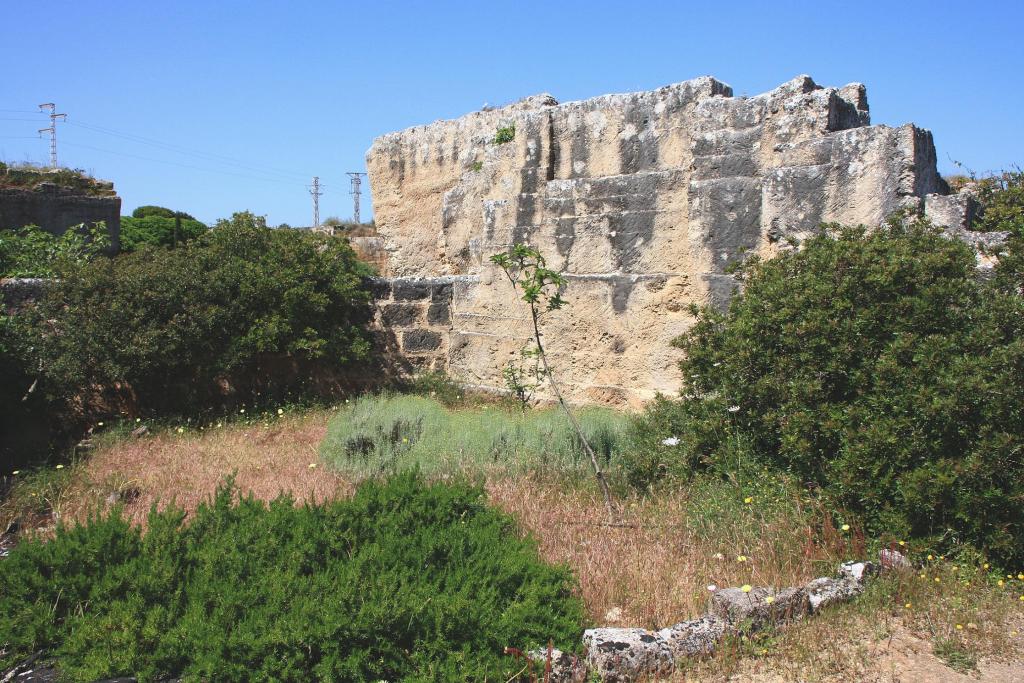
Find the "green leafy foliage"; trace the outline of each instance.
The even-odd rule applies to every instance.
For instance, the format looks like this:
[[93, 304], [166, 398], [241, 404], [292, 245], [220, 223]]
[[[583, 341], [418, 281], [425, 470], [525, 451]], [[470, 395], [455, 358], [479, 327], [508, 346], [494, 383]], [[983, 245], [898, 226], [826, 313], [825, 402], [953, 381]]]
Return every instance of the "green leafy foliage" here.
[[[190, 411], [210, 401], [217, 382], [234, 375], [255, 373], [265, 359], [280, 358], [320, 362], [334, 368], [367, 357], [370, 347], [364, 326], [369, 298], [362, 279], [369, 272], [345, 242], [313, 234], [270, 230], [259, 216], [242, 212], [176, 251], [149, 247], [114, 259], [91, 262], [69, 270], [24, 317], [38, 339], [29, 367], [41, 367], [42, 387], [50, 396], [69, 398], [87, 387], [129, 387], [138, 406], [163, 413]], [[244, 395], [234, 395], [233, 401], [250, 399]]]
[[173, 218], [177, 216], [185, 220], [196, 220], [192, 215], [182, 212], [178, 212], [168, 208], [154, 205], [143, 205], [133, 210], [131, 218], [140, 219], [150, 217]]
[[1024, 235], [1024, 171], [1018, 170], [1008, 171], [977, 181], [979, 200], [983, 207], [982, 215], [977, 225], [972, 226], [973, 229], [984, 231], [1007, 231], [1013, 234]]
[[664, 475], [689, 476], [693, 471], [727, 466], [738, 450], [748, 452], [822, 489], [836, 504], [863, 515], [872, 533], [915, 534], [941, 546], [961, 542], [975, 543], [1003, 561], [1020, 560], [1024, 544], [1024, 361], [1024, 302], [1018, 294], [995, 287], [976, 276], [974, 253], [963, 243], [947, 240], [923, 221], [896, 219], [878, 231], [830, 226], [798, 251], [764, 263], [753, 259], [743, 270], [744, 289], [725, 314], [702, 308], [695, 326], [675, 343], [685, 351], [683, 401], [658, 400], [633, 429], [639, 455], [630, 469], [633, 482], [643, 486]]
[[515, 669], [502, 648], [546, 645], [551, 638], [557, 647], [573, 649], [583, 625], [583, 609], [568, 570], [540, 562], [534, 542], [519, 536], [510, 517], [486, 506], [483, 490], [466, 484], [428, 485], [411, 473], [386, 483], [366, 482], [351, 500], [298, 507], [286, 496], [266, 505], [225, 485], [185, 526], [180, 510], [152, 511], [145, 536], [115, 512], [81, 527], [59, 529], [53, 541], [23, 541], [0, 566], [4, 591], [0, 596], [0, 669], [40, 649], [55, 657], [62, 673], [74, 681], [133, 675], [146, 682], [168, 675], [208, 681], [288, 680], [363, 681], [509, 680]]
[[120, 233], [121, 251], [126, 252], [134, 251], [145, 244], [157, 246], [173, 246], [197, 238], [208, 230], [206, 225], [183, 213], [177, 228], [174, 214], [168, 209], [162, 209], [172, 215], [167, 216], [155, 211], [137, 216], [143, 209], [161, 209], [161, 207], [141, 207], [134, 212], [132, 217], [122, 216]]
[[101, 221], [90, 226], [84, 224], [70, 228], [59, 237], [35, 226], [26, 226], [16, 230], [5, 229], [0, 231], [0, 277], [29, 278], [47, 278], [60, 277], [64, 273], [91, 260], [100, 255], [110, 247], [110, 242], [105, 224]]
[[556, 310], [565, 306], [566, 302], [560, 295], [566, 283], [564, 276], [546, 266], [546, 261], [539, 251], [525, 244], [516, 244], [508, 251], [492, 255], [489, 260], [503, 271], [510, 282], [519, 292], [522, 300], [534, 307], [548, 311]]
[[986, 231], [1005, 231], [1009, 234], [1006, 244], [998, 250], [999, 263], [996, 268], [996, 276], [997, 286], [1008, 292], [1024, 293], [1024, 171], [1017, 170], [1007, 171], [995, 176], [978, 181], [980, 198], [983, 208], [982, 216], [975, 229]]
[[494, 144], [504, 144], [513, 141], [515, 137], [516, 131], [514, 123], [504, 127], [499, 127], [494, 138]]

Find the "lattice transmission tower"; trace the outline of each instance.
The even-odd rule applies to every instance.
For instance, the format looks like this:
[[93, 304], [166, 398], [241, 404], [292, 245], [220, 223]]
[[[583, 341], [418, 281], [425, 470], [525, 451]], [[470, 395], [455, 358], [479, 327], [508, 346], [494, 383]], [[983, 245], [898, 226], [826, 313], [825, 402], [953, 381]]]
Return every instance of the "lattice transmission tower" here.
[[49, 110], [49, 116], [51, 123], [48, 128], [38, 129], [40, 134], [47, 132], [50, 134], [50, 154], [51, 168], [57, 169], [58, 165], [57, 152], [56, 121], [59, 119], [66, 122], [66, 114], [62, 113], [56, 113], [56, 107], [54, 103], [44, 103], [39, 105], [40, 111], [44, 111]]
[[360, 209], [361, 177], [366, 175], [366, 173], [360, 172], [349, 172], [347, 173], [351, 178], [351, 191], [350, 193], [353, 197], [353, 220], [356, 225], [360, 224]]
[[319, 207], [319, 198], [323, 193], [320, 185], [318, 176], [314, 176], [312, 180], [312, 186], [308, 189], [312, 197], [313, 207], [313, 230], [320, 230]]

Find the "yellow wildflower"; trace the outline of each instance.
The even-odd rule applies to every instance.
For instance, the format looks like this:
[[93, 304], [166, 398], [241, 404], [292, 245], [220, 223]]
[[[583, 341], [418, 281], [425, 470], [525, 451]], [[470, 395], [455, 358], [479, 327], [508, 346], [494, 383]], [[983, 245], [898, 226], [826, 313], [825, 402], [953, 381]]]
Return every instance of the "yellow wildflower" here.
[[753, 498], [748, 496], [749, 497], [744, 498], [744, 503], [746, 504], [750, 504], [753, 502]]
[[765, 598], [765, 602], [767, 605], [771, 605], [775, 600], [775, 598], [771, 596], [769, 596]]
[[317, 467], [317, 463], [310, 463], [308, 466], [309, 469], [314, 469]]
[[850, 529], [850, 525], [848, 524], [843, 524], [841, 528], [843, 532], [844, 531], [849, 531]]
[[58, 464], [57, 466], [56, 464], [56, 469], [63, 469], [64, 467], [64, 465], [62, 464]]
[[[752, 586], [748, 584], [746, 584], [741, 587], [741, 591], [745, 593], [747, 593], [751, 592], [752, 588]], [[1024, 596], [1022, 596], [1022, 599], [1024, 599]]]

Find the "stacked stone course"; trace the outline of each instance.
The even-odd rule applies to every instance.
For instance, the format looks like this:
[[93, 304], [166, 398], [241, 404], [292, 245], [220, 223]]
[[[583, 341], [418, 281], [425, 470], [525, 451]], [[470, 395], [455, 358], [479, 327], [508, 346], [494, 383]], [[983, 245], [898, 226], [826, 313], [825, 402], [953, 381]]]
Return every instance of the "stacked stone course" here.
[[[737, 285], [728, 267], [749, 253], [770, 256], [815, 233], [822, 222], [878, 225], [897, 209], [935, 204], [930, 213], [946, 225], [963, 222], [964, 207], [944, 196], [949, 190], [936, 169], [936, 153], [930, 132], [909, 124], [897, 128], [870, 125], [866, 91], [861, 84], [825, 89], [804, 75], [756, 97], [733, 97], [729, 86], [708, 76], [654, 90], [559, 104], [549, 95], [534, 96], [509, 106], [385, 135], [376, 140], [366, 156], [385, 275], [404, 277], [468, 276], [453, 291], [450, 334], [438, 346], [446, 355], [434, 363], [463, 383], [500, 388], [502, 367], [515, 358], [530, 332], [527, 312], [487, 257], [521, 241], [538, 248], [568, 280], [564, 296], [571, 305], [544, 321], [547, 345], [563, 386], [573, 401], [638, 406], [658, 392], [673, 393], [679, 388], [678, 353], [669, 342], [694, 324], [688, 303], [726, 306]], [[515, 137], [503, 145], [494, 140], [497, 129], [515, 126]]]

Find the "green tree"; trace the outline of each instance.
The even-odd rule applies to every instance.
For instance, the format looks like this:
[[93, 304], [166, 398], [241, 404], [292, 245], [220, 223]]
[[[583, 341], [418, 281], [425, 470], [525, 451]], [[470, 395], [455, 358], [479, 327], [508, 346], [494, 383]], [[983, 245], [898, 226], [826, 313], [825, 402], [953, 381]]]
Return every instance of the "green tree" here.
[[521, 365], [513, 365], [502, 374], [515, 394], [522, 396], [525, 391], [532, 392], [542, 380], [546, 380], [577, 434], [590, 460], [596, 478], [601, 488], [609, 518], [615, 515], [609, 487], [596, 455], [574, 413], [564, 399], [551, 369], [544, 345], [540, 325], [543, 314], [561, 309], [567, 304], [560, 294], [566, 283], [564, 277], [559, 273], [546, 267], [546, 261], [539, 251], [525, 244], [516, 244], [506, 252], [492, 255], [489, 260], [503, 271], [514, 290], [530, 308], [534, 348], [522, 351], [524, 358], [536, 357], [540, 359], [540, 366], [534, 365], [532, 375], [528, 376]]
[[144, 245], [172, 247], [197, 238], [209, 229], [205, 224], [182, 212], [177, 213], [162, 207], [139, 207], [131, 217], [125, 216], [121, 219], [120, 239], [122, 252], [132, 252]]
[[63, 235], [56, 236], [35, 226], [28, 226], [15, 230], [5, 229], [0, 231], [0, 276], [20, 278], [53, 278], [102, 254], [109, 248], [110, 242], [105, 225], [102, 221], [89, 226], [83, 224], [69, 228]]
[[49, 394], [68, 398], [88, 387], [130, 387], [140, 406], [174, 412], [197, 408], [211, 401], [218, 378], [252, 375], [266, 359], [281, 357], [342, 367], [347, 363], [367, 358], [370, 346], [364, 324], [367, 318], [369, 297], [362, 280], [369, 271], [344, 241], [296, 231], [269, 230], [262, 217], [237, 212], [230, 220], [218, 221], [217, 228], [175, 250], [147, 247], [114, 259], [88, 263], [64, 273], [30, 315], [41, 342], [36, 346], [44, 387]]
[[977, 277], [974, 252], [963, 243], [947, 239], [921, 220], [896, 219], [877, 231], [831, 225], [797, 251], [769, 261], [752, 260], [742, 269], [743, 289], [725, 313], [701, 308], [695, 326], [675, 343], [687, 353], [681, 365], [685, 400], [655, 404], [637, 430], [641, 453], [633, 467], [634, 481], [643, 484], [664, 473], [686, 476], [698, 468], [731, 468], [738, 447], [819, 487], [838, 504], [863, 515], [874, 533], [913, 534], [941, 545], [961, 541], [976, 543], [1007, 562], [1024, 557], [1024, 363], [1024, 300]]

